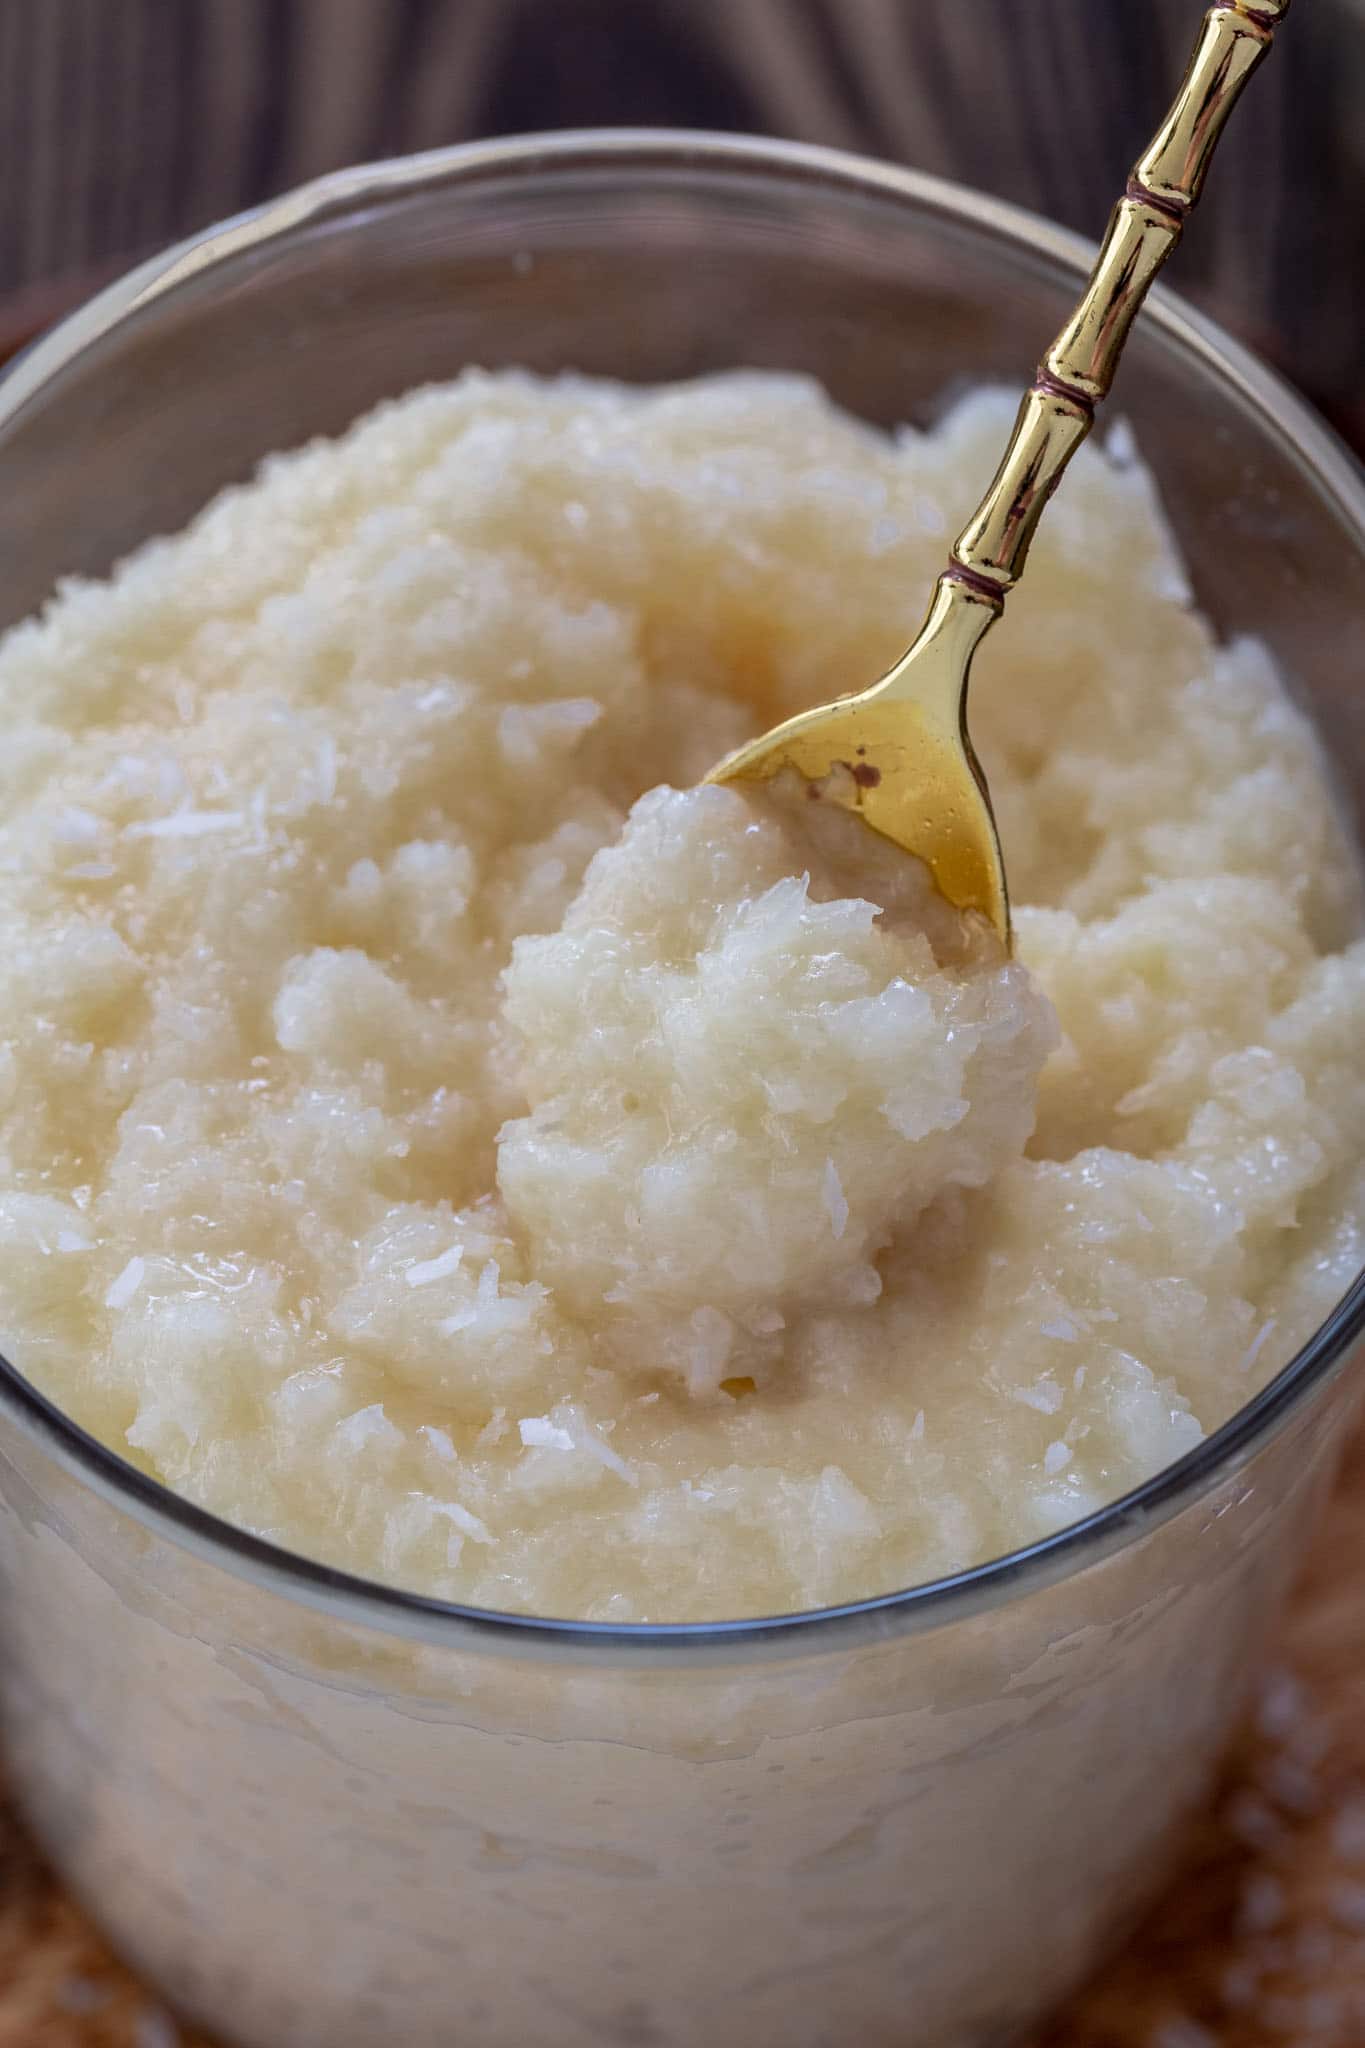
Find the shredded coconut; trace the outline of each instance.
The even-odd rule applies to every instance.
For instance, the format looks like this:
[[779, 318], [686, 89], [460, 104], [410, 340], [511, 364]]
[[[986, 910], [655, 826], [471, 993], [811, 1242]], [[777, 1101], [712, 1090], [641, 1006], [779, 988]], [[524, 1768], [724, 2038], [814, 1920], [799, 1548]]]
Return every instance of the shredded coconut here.
[[135, 1256], [130, 1259], [107, 1289], [104, 1298], [105, 1307], [116, 1311], [125, 1308], [142, 1287], [146, 1271], [146, 1262], [141, 1256]]
[[832, 1158], [826, 1161], [822, 1184], [822, 1197], [828, 1212], [835, 1239], [842, 1239], [847, 1225], [850, 1212], [836, 1165]]
[[[445, 1597], [528, 1612], [706, 1620], [857, 1598], [1000, 1556], [1135, 1485], [1218, 1427], [1328, 1315], [1362, 1264], [1365, 1002], [1356, 859], [1334, 818], [1319, 750], [1261, 646], [1218, 642], [1197, 612], [1132, 440], [1078, 451], [972, 707], [1011, 868], [1016, 958], [951, 917], [916, 867], [828, 804], [699, 785], [714, 760], [765, 724], [883, 672], [910, 636], [968, 476], [990, 470], [1014, 399], [977, 393], [928, 432], [871, 433], [804, 380], [749, 373], [659, 390], [475, 374], [386, 406], [339, 439], [284, 456], [103, 583], [73, 582], [0, 644], [0, 1001], [0, 1348], [86, 1427], [202, 1506], [318, 1558]], [[454, 1491], [496, 1547], [447, 1511]]]
[[547, 1417], [522, 1418], [518, 1425], [521, 1441], [524, 1446], [569, 1451], [575, 1450], [575, 1439], [569, 1430], [554, 1423]]
[[406, 1269], [405, 1280], [409, 1287], [422, 1287], [452, 1275], [459, 1267], [464, 1255], [464, 1246], [458, 1243], [431, 1260], [417, 1262]]
[[132, 823], [124, 827], [124, 837], [131, 840], [197, 838], [238, 828], [245, 822], [245, 813], [238, 811], [213, 812], [182, 810], [164, 817]]
[[458, 1503], [450, 1502], [437, 1502], [436, 1511], [447, 1519], [463, 1534], [482, 1545], [492, 1545], [496, 1540], [481, 1520], [470, 1511]]

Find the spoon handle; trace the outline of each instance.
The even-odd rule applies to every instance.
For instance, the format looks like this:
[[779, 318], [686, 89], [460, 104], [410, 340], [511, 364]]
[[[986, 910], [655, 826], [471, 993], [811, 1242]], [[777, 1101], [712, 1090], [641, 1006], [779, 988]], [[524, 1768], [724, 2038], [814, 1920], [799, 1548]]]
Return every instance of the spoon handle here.
[[1044, 357], [1022, 401], [1008, 448], [982, 502], [953, 545], [946, 575], [998, 609], [1023, 570], [1028, 547], [1042, 510], [1075, 450], [1090, 431], [1097, 403], [1110, 388], [1128, 333], [1154, 278], [1180, 238], [1186, 217], [1196, 202], [1219, 134], [1244, 85], [1267, 51], [1291, 0], [1234, 0], [1207, 12], [1182, 85], [1156, 136], [1134, 167], [1124, 194], [1115, 207], [1087, 286], [1075, 310]]

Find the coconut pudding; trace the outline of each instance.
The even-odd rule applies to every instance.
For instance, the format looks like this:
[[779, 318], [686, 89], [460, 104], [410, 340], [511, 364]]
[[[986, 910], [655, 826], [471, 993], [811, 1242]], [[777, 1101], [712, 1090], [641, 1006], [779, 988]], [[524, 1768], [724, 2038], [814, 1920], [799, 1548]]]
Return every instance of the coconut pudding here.
[[720, 754], [774, 719], [874, 678], [907, 644], [968, 486], [990, 471], [1014, 404], [978, 393], [929, 432], [873, 433], [803, 381], [740, 373], [663, 390], [473, 374], [382, 407], [341, 439], [283, 456], [99, 583], [72, 583], [0, 645], [0, 987], [0, 1348], [73, 1419], [188, 1499], [283, 1545], [358, 1573], [486, 1607], [623, 1622], [739, 1617], [857, 1599], [959, 1569], [1056, 1531], [1183, 1455], [1250, 1397], [1321, 1321], [1362, 1264], [1365, 980], [1355, 855], [1334, 814], [1316, 741], [1259, 644], [1220, 644], [1194, 607], [1150, 479], [1122, 433], [1079, 455], [972, 688], [1015, 897], [1016, 958], [945, 912], [915, 864], [846, 821], [695, 784]]

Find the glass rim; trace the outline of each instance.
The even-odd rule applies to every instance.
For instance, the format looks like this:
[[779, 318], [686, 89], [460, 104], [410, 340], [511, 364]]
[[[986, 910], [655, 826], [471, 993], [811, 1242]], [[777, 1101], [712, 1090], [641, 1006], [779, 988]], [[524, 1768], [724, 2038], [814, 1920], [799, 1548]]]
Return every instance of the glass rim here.
[[[84, 1431], [0, 1355], [0, 1413], [95, 1493], [177, 1547], [258, 1587], [351, 1624], [440, 1646], [563, 1653], [571, 1648], [629, 1656], [793, 1655], [848, 1646], [859, 1635], [919, 1632], [992, 1609], [1104, 1560], [1189, 1507], [1248, 1462], [1341, 1368], [1365, 1325], [1364, 1272], [1318, 1329], [1263, 1389], [1196, 1448], [1131, 1491], [1046, 1538], [957, 1573], [839, 1606], [733, 1620], [668, 1623], [598, 1623], [477, 1608], [426, 1596], [333, 1567], [251, 1534], [173, 1492]], [[919, 213], [986, 233], [1084, 278], [1093, 259], [1094, 244], [1020, 207], [920, 171], [814, 145], [701, 131], [621, 128], [558, 131], [463, 144], [338, 170], [201, 231], [132, 269], [36, 340], [0, 375], [0, 432], [48, 382], [111, 329], [191, 279], [290, 231], [403, 193], [494, 178], [615, 169], [766, 177], [905, 203]], [[1365, 550], [1365, 469], [1289, 385], [1212, 321], [1158, 285], [1141, 318], [1255, 412]]]

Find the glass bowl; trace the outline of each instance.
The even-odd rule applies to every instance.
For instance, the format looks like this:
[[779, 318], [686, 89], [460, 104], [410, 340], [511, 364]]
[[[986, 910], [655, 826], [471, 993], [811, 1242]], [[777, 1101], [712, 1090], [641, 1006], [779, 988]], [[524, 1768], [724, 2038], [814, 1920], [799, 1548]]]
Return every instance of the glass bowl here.
[[[16, 1790], [40, 1838], [90, 1912], [176, 2009], [245, 2048], [431, 2048], [583, 2043], [982, 2048], [1010, 2039], [1069, 1988], [1146, 1902], [1211, 1774], [1303, 1549], [1355, 1405], [1350, 1359], [1365, 1309], [1359, 1284], [1315, 1337], [1230, 1424], [1167, 1473], [1058, 1537], [955, 1578], [837, 1611], [710, 1627], [592, 1627], [475, 1613], [347, 1577], [243, 1535], [174, 1498], [87, 1437], [0, 1363], [0, 1708]], [[1024, 381], [1089, 264], [1081, 242], [1022, 213], [924, 177], [813, 149], [700, 135], [616, 131], [478, 145], [331, 176], [145, 264], [33, 347], [0, 384], [0, 625], [27, 614], [65, 573], [100, 573], [147, 535], [175, 528], [267, 452], [341, 427], [378, 399], [474, 362], [662, 380], [741, 363], [807, 371], [873, 422], [928, 418], [955, 382]], [[1129, 348], [1120, 401], [1159, 480], [1201, 602], [1219, 626], [1262, 635], [1319, 723], [1357, 820], [1365, 779], [1357, 623], [1365, 614], [1365, 488], [1350, 459], [1289, 391], [1226, 337], [1158, 291]]]

